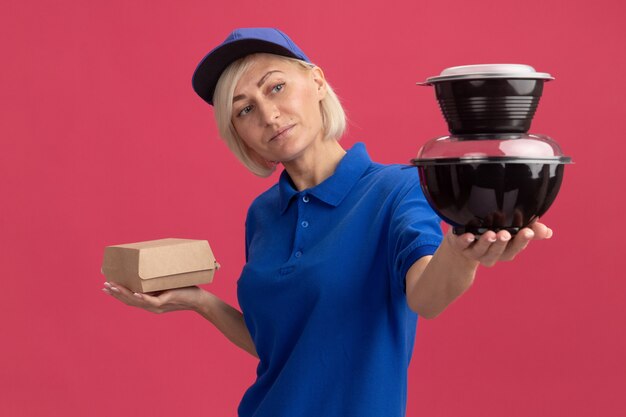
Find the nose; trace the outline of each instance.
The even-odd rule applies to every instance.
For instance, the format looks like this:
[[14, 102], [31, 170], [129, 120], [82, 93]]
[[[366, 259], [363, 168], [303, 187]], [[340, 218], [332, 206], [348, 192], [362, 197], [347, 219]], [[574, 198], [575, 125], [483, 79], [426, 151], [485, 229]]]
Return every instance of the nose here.
[[263, 104], [259, 104], [259, 109], [262, 115], [262, 119], [267, 125], [272, 124], [280, 117], [280, 112], [278, 108], [275, 103], [267, 102]]

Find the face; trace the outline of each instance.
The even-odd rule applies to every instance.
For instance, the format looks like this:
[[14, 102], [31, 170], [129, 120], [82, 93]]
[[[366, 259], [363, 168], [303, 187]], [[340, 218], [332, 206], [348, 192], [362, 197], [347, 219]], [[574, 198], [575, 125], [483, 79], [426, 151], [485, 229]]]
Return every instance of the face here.
[[233, 94], [232, 123], [240, 137], [254, 152], [267, 161], [288, 162], [300, 157], [317, 142], [323, 140], [323, 124], [320, 103], [326, 93], [323, 72], [318, 68], [306, 69], [297, 64], [269, 54], [258, 54], [251, 65], [238, 82]]

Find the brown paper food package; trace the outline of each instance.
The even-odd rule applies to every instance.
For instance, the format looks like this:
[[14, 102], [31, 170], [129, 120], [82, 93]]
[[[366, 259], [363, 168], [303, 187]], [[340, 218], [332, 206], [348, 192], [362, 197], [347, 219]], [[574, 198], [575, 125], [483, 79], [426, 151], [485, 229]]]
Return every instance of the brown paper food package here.
[[135, 292], [144, 293], [209, 283], [213, 280], [215, 270], [219, 268], [207, 240], [169, 238], [163, 239], [110, 246], [105, 247], [102, 271], [108, 281], [112, 281], [124, 286]]

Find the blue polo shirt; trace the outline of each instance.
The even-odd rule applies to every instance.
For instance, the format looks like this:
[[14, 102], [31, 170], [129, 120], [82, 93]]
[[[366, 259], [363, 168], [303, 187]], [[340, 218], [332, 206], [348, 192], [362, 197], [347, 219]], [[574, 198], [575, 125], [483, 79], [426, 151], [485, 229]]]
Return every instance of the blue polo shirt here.
[[440, 220], [428, 205], [421, 191], [417, 169], [404, 169], [399, 165], [382, 165], [371, 161], [363, 144], [356, 144], [342, 159], [333, 175], [315, 187], [299, 192], [284, 170], [278, 183], [254, 200], [249, 210], [246, 222], [246, 262], [238, 283], [238, 299], [260, 359], [256, 380], [244, 395], [238, 410], [240, 417], [369, 417], [399, 417], [405, 415], [407, 392], [407, 372], [415, 337], [417, 317], [407, 306], [404, 281], [407, 269], [422, 256], [433, 254], [441, 242]]

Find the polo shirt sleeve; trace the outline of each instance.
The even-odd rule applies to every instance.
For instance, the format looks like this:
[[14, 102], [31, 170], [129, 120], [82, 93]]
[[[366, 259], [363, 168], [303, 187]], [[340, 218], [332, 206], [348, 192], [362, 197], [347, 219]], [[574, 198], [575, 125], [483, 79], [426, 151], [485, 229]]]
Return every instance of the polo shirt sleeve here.
[[391, 264], [392, 276], [395, 283], [404, 293], [406, 289], [405, 282], [406, 274], [411, 266], [423, 256], [432, 255], [439, 246], [442, 240], [442, 231], [440, 225], [441, 220], [432, 209], [426, 200], [420, 187], [419, 182], [416, 178], [410, 178], [399, 192], [394, 203], [391, 215], [388, 240], [389, 244], [389, 260]]

